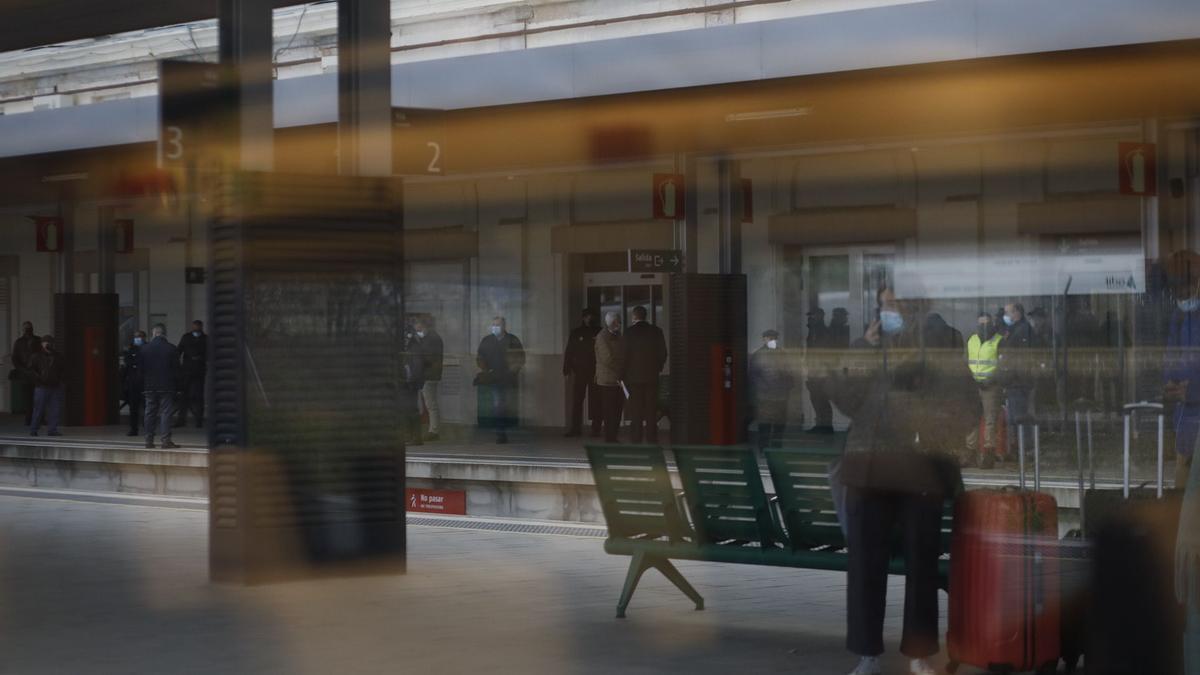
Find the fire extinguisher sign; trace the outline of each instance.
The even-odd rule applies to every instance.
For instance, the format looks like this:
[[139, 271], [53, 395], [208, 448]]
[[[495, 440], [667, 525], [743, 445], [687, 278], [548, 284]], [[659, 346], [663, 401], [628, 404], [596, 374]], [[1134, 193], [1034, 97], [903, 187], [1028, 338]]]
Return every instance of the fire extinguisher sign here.
[[1157, 192], [1157, 174], [1156, 145], [1152, 143], [1123, 142], [1119, 144], [1118, 159], [1119, 185], [1121, 194], [1137, 196], [1155, 196]]
[[654, 219], [676, 220], [684, 217], [684, 176], [680, 174], [657, 174], [653, 174], [652, 194], [652, 210]]

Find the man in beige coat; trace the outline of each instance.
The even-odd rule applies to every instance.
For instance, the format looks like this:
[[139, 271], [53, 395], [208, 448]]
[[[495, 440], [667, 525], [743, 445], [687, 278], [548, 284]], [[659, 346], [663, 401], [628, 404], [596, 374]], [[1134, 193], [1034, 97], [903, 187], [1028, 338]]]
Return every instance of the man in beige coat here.
[[595, 379], [601, 394], [604, 439], [606, 443], [618, 443], [618, 435], [625, 395], [621, 377], [625, 363], [625, 343], [621, 333], [621, 318], [617, 312], [607, 312], [604, 317], [604, 327], [595, 338], [596, 369]]

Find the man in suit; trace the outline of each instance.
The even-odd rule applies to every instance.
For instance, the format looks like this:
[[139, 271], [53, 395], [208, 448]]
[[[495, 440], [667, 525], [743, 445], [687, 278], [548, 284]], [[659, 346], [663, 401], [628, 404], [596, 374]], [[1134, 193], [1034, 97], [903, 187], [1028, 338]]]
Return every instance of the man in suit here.
[[170, 449], [180, 447], [172, 442], [172, 419], [174, 412], [174, 397], [176, 389], [176, 371], [178, 367], [177, 349], [165, 337], [166, 327], [160, 323], [152, 327], [152, 341], [143, 347], [140, 353], [143, 369], [143, 384], [145, 400], [145, 418], [144, 425], [146, 442], [145, 448], [153, 448], [156, 431], [161, 434], [161, 448]]
[[629, 392], [628, 415], [631, 425], [631, 442], [639, 444], [644, 440], [652, 444], [657, 442], [657, 396], [659, 376], [667, 361], [667, 348], [663, 331], [647, 321], [647, 309], [643, 306], [636, 306], [632, 312], [632, 324], [625, 332], [626, 356], [622, 378]]
[[583, 404], [585, 395], [588, 403], [588, 416], [591, 420], [591, 436], [599, 437], [602, 418], [599, 387], [595, 382], [596, 361], [594, 341], [600, 331], [595, 310], [588, 308], [583, 310], [581, 324], [571, 332], [564, 350], [563, 376], [568, 378], [567, 389], [571, 406], [566, 437], [573, 437], [582, 435], [583, 413]]

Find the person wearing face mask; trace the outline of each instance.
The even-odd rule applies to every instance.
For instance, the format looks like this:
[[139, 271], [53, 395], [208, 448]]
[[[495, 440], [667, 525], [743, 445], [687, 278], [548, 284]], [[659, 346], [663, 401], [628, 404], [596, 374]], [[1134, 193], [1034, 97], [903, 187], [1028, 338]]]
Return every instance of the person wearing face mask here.
[[962, 490], [957, 456], [963, 439], [981, 416], [977, 390], [960, 348], [961, 337], [948, 333], [926, 339], [924, 333], [929, 317], [921, 299], [898, 300], [890, 287], [878, 292], [879, 317], [846, 355], [846, 365], [831, 378], [830, 391], [837, 406], [852, 418], [845, 449], [835, 476], [845, 490], [844, 519], [848, 553], [847, 648], [860, 658], [851, 675], [876, 675], [882, 672], [883, 635], [890, 555], [897, 529], [906, 567], [903, 633], [899, 651], [909, 658], [909, 673], [931, 675], [936, 672], [928, 659], [939, 651], [938, 620], [938, 555], [943, 504]]
[[794, 383], [785, 352], [779, 347], [779, 333], [771, 328], [762, 333], [762, 346], [751, 355], [749, 367], [750, 383], [754, 405], [754, 416], [758, 429], [757, 440], [760, 448], [779, 446], [787, 421], [788, 400]]
[[34, 327], [32, 323], [27, 321], [22, 325], [22, 334], [15, 342], [12, 348], [12, 369], [9, 374], [9, 378], [13, 383], [13, 413], [24, 411], [25, 417], [24, 423], [27, 427], [32, 421], [34, 390], [35, 386], [32, 371], [32, 357], [41, 350], [41, 338], [34, 333]]
[[418, 400], [428, 416], [428, 429], [423, 440], [435, 441], [439, 439], [440, 423], [440, 407], [438, 395], [443, 372], [444, 358], [444, 342], [436, 330], [432, 316], [416, 320], [414, 327], [419, 349], [424, 361], [424, 381]]
[[141, 360], [141, 348], [145, 345], [146, 332], [139, 330], [133, 334], [132, 343], [123, 354], [120, 375], [123, 396], [129, 410], [129, 427], [128, 436], [137, 436], [139, 432], [139, 422], [144, 412], [144, 387], [143, 366]]
[[505, 318], [497, 315], [492, 321], [488, 335], [483, 338], [478, 346], [476, 362], [480, 371], [476, 378], [476, 384], [485, 388], [481, 393], [481, 405], [488, 406], [489, 410], [481, 410], [481, 423], [491, 425], [495, 430], [497, 444], [508, 443], [507, 430], [516, 426], [519, 408], [518, 395], [519, 374], [525, 363], [524, 347], [518, 337], [508, 332]]
[[999, 368], [999, 349], [1003, 338], [997, 330], [992, 315], [982, 311], [977, 318], [977, 330], [967, 341], [967, 362], [979, 392], [983, 418], [983, 439], [979, 438], [979, 427], [973, 427], [966, 440], [967, 452], [964, 464], [969, 465], [977, 461], [982, 469], [994, 468], [997, 452], [996, 435], [1000, 412], [1002, 390], [997, 384], [996, 378]]
[[1019, 303], [1005, 304], [1002, 319], [1005, 326], [1005, 334], [999, 350], [999, 381], [1004, 387], [1008, 429], [1008, 442], [1011, 447], [1019, 442], [1018, 433], [1020, 425], [1033, 425], [1035, 421], [1033, 390], [1039, 372], [1037, 350], [1039, 345], [1032, 326], [1027, 319], [1023, 305]]
[[583, 417], [583, 404], [586, 396], [588, 407], [588, 416], [591, 421], [591, 435], [597, 438], [601, 433], [602, 415], [599, 389], [595, 382], [596, 361], [594, 344], [596, 335], [601, 331], [596, 310], [586, 307], [582, 312], [581, 324], [571, 331], [564, 352], [562, 375], [568, 379], [566, 387], [569, 405], [568, 412], [568, 427], [564, 436], [575, 437], [582, 435]]
[[180, 380], [179, 382], [178, 427], [186, 424], [188, 413], [191, 411], [196, 428], [203, 427], [206, 368], [207, 360], [207, 336], [203, 330], [203, 322], [199, 320], [192, 321], [190, 332], [181, 337], [177, 348], [178, 352]]
[[621, 378], [625, 369], [626, 349], [625, 341], [621, 334], [621, 318], [618, 312], [607, 312], [604, 316], [604, 329], [599, 332], [594, 340], [595, 363], [595, 381], [599, 389], [602, 403], [603, 427], [603, 438], [606, 443], [618, 443], [618, 434], [626, 393]]
[[59, 431], [65, 391], [65, 359], [54, 347], [54, 336], [46, 335], [41, 338], [41, 350], [31, 358], [31, 369], [35, 385], [33, 417], [30, 427], [30, 436], [37, 436], [41, 423], [45, 421], [49, 436], [62, 436]]
[[1168, 278], [1175, 300], [1175, 307], [1171, 314], [1167, 336], [1167, 347], [1164, 351], [1164, 400], [1174, 405], [1173, 420], [1175, 431], [1175, 451], [1176, 455], [1175, 484], [1181, 486], [1185, 485], [1200, 431], [1200, 256], [1189, 251], [1181, 251], [1172, 255], [1167, 264]]

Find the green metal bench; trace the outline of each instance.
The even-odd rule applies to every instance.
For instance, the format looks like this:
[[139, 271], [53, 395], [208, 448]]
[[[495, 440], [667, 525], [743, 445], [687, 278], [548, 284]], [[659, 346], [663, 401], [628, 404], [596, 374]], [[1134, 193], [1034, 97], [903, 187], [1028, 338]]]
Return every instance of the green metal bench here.
[[[696, 604], [696, 609], [703, 609], [704, 600], [669, 561], [692, 560], [846, 571], [848, 558], [827, 480], [829, 463], [841, 454], [844, 433], [802, 439], [788, 448], [767, 449], [766, 454], [776, 492], [775, 500], [766, 494], [756, 453], [752, 448], [737, 446], [677, 446], [673, 450], [683, 489], [681, 496], [672, 485], [663, 449], [653, 445], [586, 445], [609, 534], [604, 546], [606, 553], [633, 557], [617, 607], [617, 616], [622, 618], [642, 575], [649, 568], [657, 569]], [[904, 559], [895, 553], [889, 568], [892, 574], [904, 574]], [[940, 567], [942, 589], [947, 587], [948, 561], [944, 555]], [[949, 550], [949, 520], [943, 521], [943, 554]]]

